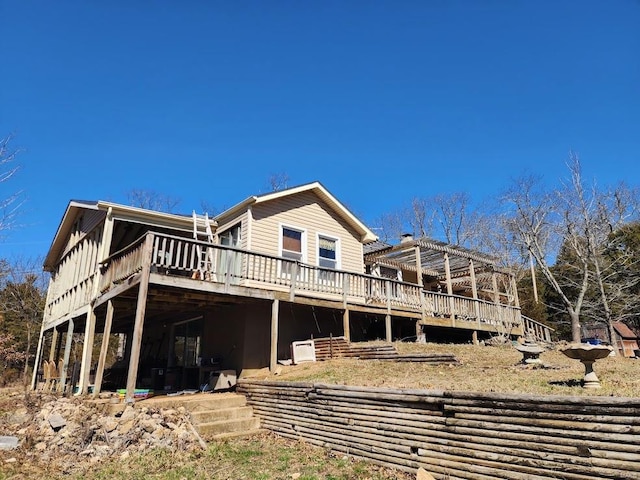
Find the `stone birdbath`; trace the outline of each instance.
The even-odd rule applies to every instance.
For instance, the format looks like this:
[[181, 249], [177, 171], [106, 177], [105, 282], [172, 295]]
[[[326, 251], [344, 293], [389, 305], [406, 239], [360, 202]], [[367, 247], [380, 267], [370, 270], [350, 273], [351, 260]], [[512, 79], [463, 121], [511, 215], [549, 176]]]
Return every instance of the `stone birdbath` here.
[[612, 346], [602, 345], [595, 345], [583, 343], [574, 343], [560, 350], [563, 354], [570, 358], [578, 360], [585, 366], [585, 374], [582, 387], [587, 388], [600, 388], [601, 386], [599, 379], [593, 369], [593, 365], [597, 359], [605, 358], [610, 355], [613, 350]]
[[523, 356], [522, 363], [527, 364], [541, 364], [542, 362], [539, 357], [545, 350], [541, 347], [534, 343], [526, 343], [521, 345], [517, 345], [515, 348], [524, 355]]

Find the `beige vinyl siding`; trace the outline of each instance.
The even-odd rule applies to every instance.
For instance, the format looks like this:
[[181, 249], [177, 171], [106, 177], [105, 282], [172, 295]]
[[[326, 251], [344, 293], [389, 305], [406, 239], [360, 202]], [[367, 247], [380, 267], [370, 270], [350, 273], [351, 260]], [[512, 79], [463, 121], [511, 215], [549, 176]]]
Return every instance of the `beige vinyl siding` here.
[[95, 210], [82, 210], [76, 218], [74, 224], [77, 227], [71, 231], [64, 249], [60, 256], [62, 257], [77, 244], [90, 232], [98, 225], [103, 222], [106, 216], [106, 212]]
[[218, 219], [219, 224], [215, 232], [216, 236], [222, 233], [226, 230], [234, 226], [239, 223], [241, 223], [241, 242], [239, 248], [244, 249], [248, 249], [248, 233], [247, 222], [248, 216], [246, 210], [245, 210], [227, 218]]
[[359, 273], [364, 273], [362, 246], [357, 232], [350, 226], [332, 209], [313, 192], [308, 191], [295, 195], [287, 196], [263, 203], [254, 204], [252, 208], [253, 220], [251, 231], [251, 241], [252, 251], [275, 255], [279, 255], [280, 230], [282, 226], [306, 231], [306, 262], [313, 265], [318, 265], [318, 234], [339, 239], [340, 265], [341, 270]]

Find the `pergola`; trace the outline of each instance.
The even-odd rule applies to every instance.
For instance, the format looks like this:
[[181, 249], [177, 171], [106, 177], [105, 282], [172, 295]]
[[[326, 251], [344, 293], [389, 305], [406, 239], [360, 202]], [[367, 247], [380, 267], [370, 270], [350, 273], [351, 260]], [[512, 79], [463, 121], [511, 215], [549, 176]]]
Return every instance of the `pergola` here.
[[415, 283], [427, 290], [440, 291], [444, 286], [446, 294], [466, 296], [476, 299], [482, 299], [505, 304], [519, 306], [515, 278], [511, 271], [498, 265], [495, 258], [466, 248], [423, 237], [418, 239], [404, 238], [402, 242], [396, 245], [378, 243], [370, 247], [365, 255], [365, 263], [374, 272], [378, 266], [390, 268], [402, 273], [402, 280]]

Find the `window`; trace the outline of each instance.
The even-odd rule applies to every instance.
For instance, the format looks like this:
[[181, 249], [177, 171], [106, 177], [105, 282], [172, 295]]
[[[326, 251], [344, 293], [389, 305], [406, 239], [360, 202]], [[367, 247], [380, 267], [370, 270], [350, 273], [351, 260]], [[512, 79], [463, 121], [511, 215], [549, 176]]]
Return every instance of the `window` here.
[[240, 246], [241, 232], [241, 224], [239, 223], [219, 234], [219, 240], [221, 245], [238, 247]]
[[[282, 228], [281, 249], [281, 256], [292, 261], [282, 261], [280, 266], [281, 272], [281, 276], [284, 278], [290, 279], [294, 268], [294, 261], [304, 261], [305, 239], [305, 231], [283, 226]], [[299, 270], [295, 278], [299, 278], [300, 274]]]
[[333, 239], [321, 236], [320, 236], [318, 240], [318, 265], [321, 267], [334, 269], [338, 269], [337, 258], [337, 241]]
[[303, 232], [286, 227], [282, 227], [282, 257], [300, 261], [303, 261], [303, 255], [302, 242]]

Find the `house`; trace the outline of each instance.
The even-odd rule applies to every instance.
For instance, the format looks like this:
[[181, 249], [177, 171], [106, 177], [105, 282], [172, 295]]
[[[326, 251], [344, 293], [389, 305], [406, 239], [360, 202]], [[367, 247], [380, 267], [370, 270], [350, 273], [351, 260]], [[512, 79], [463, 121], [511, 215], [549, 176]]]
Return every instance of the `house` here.
[[[198, 388], [211, 372], [225, 368], [244, 373], [267, 366], [274, 369], [278, 360], [289, 358], [291, 341], [334, 335], [354, 339], [416, 337], [430, 327], [454, 329], [465, 332], [519, 336], [543, 326], [521, 316], [512, 275], [487, 257], [460, 248], [418, 238], [394, 247], [379, 243], [373, 232], [317, 181], [289, 189], [250, 197], [211, 219], [206, 215], [176, 215], [106, 202], [70, 201], [43, 265], [51, 276], [36, 359], [37, 367], [46, 359], [60, 364], [60, 383], [77, 385], [78, 393], [98, 393], [105, 384], [125, 389], [131, 401], [136, 387], [168, 389]], [[71, 367], [71, 339], [75, 333], [83, 333], [83, 351], [76, 370]], [[116, 334], [120, 342], [121, 361], [106, 366], [107, 353]], [[37, 384], [38, 368], [34, 368], [32, 387]]]
[[638, 337], [624, 322], [613, 322], [614, 339], [610, 339], [609, 331], [606, 325], [600, 324], [589, 325], [584, 327], [584, 331], [586, 339], [591, 342], [602, 341], [608, 340], [608, 343], [616, 348], [620, 354], [626, 357], [637, 357], [640, 351], [638, 344]]

